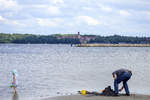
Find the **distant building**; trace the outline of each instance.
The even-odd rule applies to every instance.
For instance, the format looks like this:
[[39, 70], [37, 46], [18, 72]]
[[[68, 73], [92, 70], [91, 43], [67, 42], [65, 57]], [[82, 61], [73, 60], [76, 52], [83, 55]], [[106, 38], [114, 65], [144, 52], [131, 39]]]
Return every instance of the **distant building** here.
[[97, 37], [94, 35], [80, 35], [80, 32], [77, 33], [79, 34], [74, 34], [60, 35], [56, 36], [57, 39], [72, 38], [73, 39], [79, 39], [81, 44], [85, 44], [89, 42], [87, 41], [93, 40]]
[[94, 35], [82, 35], [81, 37], [80, 32], [78, 32], [78, 39], [80, 39], [81, 44], [85, 44], [89, 42], [87, 41], [93, 40], [97, 37]]

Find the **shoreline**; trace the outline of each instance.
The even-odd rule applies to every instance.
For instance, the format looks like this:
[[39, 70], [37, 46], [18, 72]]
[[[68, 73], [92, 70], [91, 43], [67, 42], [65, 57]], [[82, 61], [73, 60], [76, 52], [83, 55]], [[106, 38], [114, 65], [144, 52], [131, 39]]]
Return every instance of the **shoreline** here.
[[77, 44], [76, 47], [150, 47], [150, 44]]
[[114, 97], [110, 96], [98, 96], [84, 95], [86, 96], [80, 95], [73, 95], [65, 96], [51, 97], [43, 99], [41, 100], [150, 100], [150, 95], [146, 95], [136, 94], [132, 94], [129, 96], [122, 96], [124, 95]]

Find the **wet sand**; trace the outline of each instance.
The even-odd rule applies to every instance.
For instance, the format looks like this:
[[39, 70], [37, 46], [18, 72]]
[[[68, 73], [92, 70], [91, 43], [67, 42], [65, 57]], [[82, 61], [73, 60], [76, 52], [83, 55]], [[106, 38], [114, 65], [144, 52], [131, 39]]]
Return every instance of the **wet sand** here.
[[113, 97], [99, 96], [93, 96], [87, 95], [89, 96], [85, 95], [87, 96], [77, 95], [63, 96], [48, 98], [43, 99], [46, 100], [150, 100], [150, 95], [143, 95], [133, 94], [129, 96], [121, 96]]

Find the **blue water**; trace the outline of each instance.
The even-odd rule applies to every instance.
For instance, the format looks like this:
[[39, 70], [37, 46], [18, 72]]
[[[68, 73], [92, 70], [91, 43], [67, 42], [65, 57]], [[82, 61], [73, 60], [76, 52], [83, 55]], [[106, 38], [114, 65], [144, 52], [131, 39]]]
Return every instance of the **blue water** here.
[[[113, 89], [113, 83], [112, 72], [117, 69], [122, 68], [127, 68], [132, 70], [133, 74], [132, 78], [128, 82], [131, 93], [146, 94], [150, 94], [150, 84], [149, 86], [150, 80], [150, 73], [149, 75], [150, 69], [150, 47], [89, 47], [91, 48], [85, 47], [72, 47], [69, 45], [62, 45], [40, 44], [0, 44], [0, 97], [4, 100], [35, 100], [44, 98], [48, 97], [64, 95], [76, 94], [78, 90], [86, 89], [92, 91], [100, 91], [110, 84]], [[13, 89], [9, 87], [11, 83], [12, 79], [12, 69], [17, 69], [19, 75], [18, 78], [19, 83], [18, 90], [18, 95], [14, 96]]]

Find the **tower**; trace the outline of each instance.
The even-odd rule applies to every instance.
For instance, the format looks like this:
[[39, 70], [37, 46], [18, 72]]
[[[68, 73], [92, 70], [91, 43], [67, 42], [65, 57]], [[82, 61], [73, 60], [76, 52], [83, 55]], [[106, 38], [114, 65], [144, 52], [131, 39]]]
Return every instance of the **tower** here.
[[78, 32], [78, 39], [81, 39], [80, 32]]

